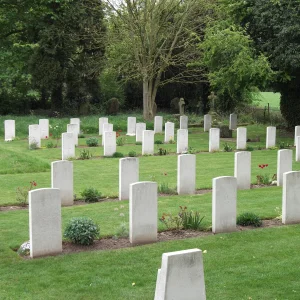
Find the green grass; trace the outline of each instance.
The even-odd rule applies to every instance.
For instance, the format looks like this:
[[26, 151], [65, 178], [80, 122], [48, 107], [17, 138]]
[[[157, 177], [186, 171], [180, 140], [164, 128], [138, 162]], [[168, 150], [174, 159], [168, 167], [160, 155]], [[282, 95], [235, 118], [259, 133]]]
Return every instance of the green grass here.
[[259, 99], [261, 99], [258, 103], [259, 106], [263, 107], [268, 106], [268, 102], [270, 107], [270, 108], [279, 109], [280, 107], [280, 93], [266, 92], [262, 92], [260, 93], [259, 94]]
[[[199, 248], [208, 252], [204, 256], [204, 264], [207, 299], [299, 299], [298, 279], [300, 260], [297, 239], [300, 225], [269, 228], [159, 243], [119, 250], [83, 252], [31, 260], [24, 260], [11, 250], [29, 239], [28, 226], [28, 209], [15, 211], [0, 211], [0, 299], [153, 299], [154, 295], [157, 270], [160, 266], [162, 253], [194, 248]], [[61, 159], [61, 148], [29, 150], [25, 127], [35, 122], [37, 117], [18, 117], [16, 122], [19, 139], [8, 143], [0, 141], [0, 205], [11, 205], [15, 203], [15, 189], [19, 186], [28, 186], [30, 181], [36, 180], [39, 188], [50, 186], [50, 162]], [[82, 126], [86, 137], [78, 140], [80, 146], [76, 150], [76, 156], [85, 147], [92, 152], [95, 158], [88, 160], [74, 160], [74, 192], [78, 198], [85, 187], [97, 188], [104, 196], [118, 196], [118, 158], [103, 158], [103, 147], [87, 148], [86, 139], [92, 136], [97, 137], [98, 116], [82, 118]], [[204, 133], [202, 128], [189, 129], [189, 145], [195, 149], [197, 162], [196, 183], [197, 188], [211, 188], [213, 178], [218, 176], [233, 175], [234, 170], [234, 152], [208, 153], [208, 133]], [[128, 201], [114, 201], [62, 208], [62, 217], [63, 229], [71, 217], [88, 216], [99, 224], [101, 236], [113, 236], [122, 222], [128, 222]], [[237, 214], [245, 212], [253, 212], [265, 220], [279, 216], [277, 207], [281, 207], [282, 187], [269, 187], [238, 192]], [[167, 149], [170, 154], [165, 156], [148, 156], [139, 158], [140, 181], [151, 180], [166, 184], [171, 188], [175, 188], [177, 167], [176, 144], [155, 145], [156, 150], [161, 147]], [[158, 219], [164, 213], [177, 213], [180, 205], [199, 211], [204, 218], [203, 225], [208, 230], [211, 226], [211, 193], [200, 195], [158, 197]], [[254, 150], [252, 154], [252, 182], [256, 183], [256, 176], [262, 172], [258, 165], [263, 163], [270, 166], [263, 170], [272, 176], [276, 171], [277, 150]], [[248, 138], [261, 137], [260, 143], [248, 143], [256, 149], [258, 146], [265, 147], [265, 138], [266, 126], [256, 125], [248, 125]], [[126, 137], [126, 142], [124, 146], [117, 147], [117, 151], [127, 155], [130, 150], [141, 156], [142, 145], [135, 145], [135, 137]], [[123, 135], [126, 130], [126, 116], [111, 117], [116, 129], [121, 128]], [[282, 131], [277, 131], [278, 140], [293, 144], [293, 137]], [[233, 140], [221, 140], [221, 147], [226, 142], [235, 149], [235, 131]], [[293, 170], [300, 170], [300, 163], [293, 161]], [[54, 120], [66, 126], [68, 119]], [[172, 116], [165, 116], [165, 120], [173, 121]], [[163, 135], [156, 135], [155, 140], [163, 139]], [[159, 222], [159, 231], [164, 230], [163, 224]], [[42, 141], [42, 146], [46, 146], [46, 141]]]

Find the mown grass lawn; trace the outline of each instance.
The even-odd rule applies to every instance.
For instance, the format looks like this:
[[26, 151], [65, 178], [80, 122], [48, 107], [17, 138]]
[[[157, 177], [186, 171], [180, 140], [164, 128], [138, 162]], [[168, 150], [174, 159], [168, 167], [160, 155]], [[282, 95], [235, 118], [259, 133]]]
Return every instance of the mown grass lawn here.
[[260, 94], [259, 92], [260, 98], [259, 96], [260, 100], [258, 104], [258, 105], [262, 107], [268, 106], [268, 102], [270, 107], [270, 108], [277, 109], [281, 108], [280, 107], [280, 93], [266, 92], [261, 92]]
[[[161, 266], [161, 253], [193, 248], [199, 248], [208, 252], [204, 256], [205, 279], [208, 299], [300, 299], [298, 279], [300, 274], [299, 239], [299, 225], [268, 228], [182, 240], [165, 242], [119, 250], [86, 252], [23, 261], [13, 250], [29, 238], [28, 227], [28, 209], [12, 211], [0, 211], [0, 299], [153, 299], [154, 295], [157, 270]], [[32, 179], [37, 182], [38, 188], [50, 186], [50, 162], [61, 159], [61, 148], [29, 150], [25, 130], [18, 140], [8, 143], [0, 141], [0, 205], [11, 205], [15, 203], [15, 189], [19, 186], [27, 186]], [[105, 196], [118, 196], [118, 158], [102, 158], [103, 147], [89, 148], [94, 154], [94, 158], [89, 160], [74, 160], [74, 191], [78, 198], [85, 187], [95, 187]], [[202, 128], [191, 128], [189, 136], [189, 144], [196, 153], [197, 159], [197, 188], [211, 188], [213, 178], [218, 176], [233, 175], [234, 161], [234, 152], [208, 153], [208, 133], [204, 133]], [[128, 200], [99, 203], [62, 208], [63, 229], [69, 219], [76, 216], [88, 216], [99, 224], [102, 237], [114, 235], [122, 222], [128, 222]], [[238, 214], [247, 211], [254, 212], [265, 219], [278, 217], [281, 206], [282, 191], [281, 187], [268, 187], [238, 192]], [[166, 183], [172, 188], [176, 188], [176, 175], [177, 165], [176, 144], [156, 145], [168, 150], [169, 156], [139, 156], [140, 180], [154, 180], [159, 184]], [[198, 210], [204, 216], [203, 227], [208, 230], [211, 225], [211, 193], [201, 195], [185, 196], [172, 195], [158, 198], [158, 218], [164, 213], [177, 213], [180, 205], [184, 205], [193, 210]], [[252, 183], [256, 183], [256, 176], [262, 172], [258, 165], [263, 163], [270, 166], [262, 171], [271, 175], [276, 174], [277, 150], [257, 150], [258, 147], [265, 147], [265, 126], [257, 125], [248, 125], [248, 137], [253, 138], [259, 135], [262, 141], [248, 144], [256, 149], [252, 152]], [[82, 127], [92, 131], [80, 140], [80, 146], [75, 150], [78, 157], [82, 147], [86, 147], [85, 138], [96, 136], [97, 118], [82, 120]], [[135, 137], [126, 137], [126, 145], [118, 147], [118, 151], [126, 155], [132, 150], [141, 155], [141, 145], [135, 145]], [[277, 140], [292, 144], [294, 137], [278, 130]], [[126, 117], [122, 115], [116, 122], [121, 129], [126, 125]], [[221, 140], [221, 151], [225, 142], [235, 148], [235, 132], [233, 140]], [[21, 118], [24, 126], [37, 120]], [[293, 170], [300, 170], [300, 164], [293, 161]], [[164, 230], [163, 224], [159, 222], [159, 230]], [[157, 135], [155, 139], [163, 139], [163, 135]]]

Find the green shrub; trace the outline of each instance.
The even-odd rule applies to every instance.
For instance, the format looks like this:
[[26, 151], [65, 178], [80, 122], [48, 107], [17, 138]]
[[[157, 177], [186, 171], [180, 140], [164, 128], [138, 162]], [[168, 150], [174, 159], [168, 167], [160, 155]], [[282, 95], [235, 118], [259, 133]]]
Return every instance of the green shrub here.
[[38, 147], [38, 143], [34, 141], [30, 143], [29, 148], [31, 150], [36, 150], [40, 147]]
[[117, 146], [123, 146], [125, 143], [125, 138], [123, 137], [118, 137], [116, 141]]
[[97, 138], [93, 137], [89, 138], [86, 140], [86, 142], [87, 146], [92, 147], [97, 147], [99, 142], [99, 140]]
[[129, 230], [128, 226], [129, 227], [127, 223], [126, 222], [122, 222], [118, 228], [117, 229], [114, 236], [115, 239], [121, 238], [125, 238], [129, 237]]
[[113, 98], [109, 99], [106, 103], [106, 113], [110, 115], [114, 115], [118, 113], [119, 111], [120, 104], [118, 99], [116, 98]]
[[199, 212], [197, 211], [187, 211], [184, 209], [181, 214], [182, 221], [182, 225], [183, 229], [189, 229], [198, 230], [201, 228], [201, 224], [204, 217], [205, 216], [201, 217]]
[[170, 188], [168, 184], [169, 183], [161, 182], [163, 183], [159, 184], [158, 188], [158, 192], [164, 194], [176, 194], [176, 193], [175, 189]]
[[52, 141], [48, 141], [46, 145], [46, 148], [54, 148], [55, 145], [54, 144]]
[[137, 142], [134, 144], [138, 145], [142, 145], [142, 142]]
[[92, 219], [85, 217], [73, 217], [68, 223], [64, 232], [64, 237], [72, 241], [73, 243], [83, 245], [89, 245], [93, 244], [94, 240], [100, 236], [100, 229], [98, 225], [94, 223]]
[[160, 140], [157, 140], [153, 143], [156, 144], [162, 144], [164, 143]]
[[277, 148], [284, 149], [288, 149], [292, 147], [293, 146], [288, 143], [286, 143], [282, 141], [280, 142], [279, 143], [279, 147]]
[[90, 151], [86, 149], [84, 149], [80, 151], [79, 158], [80, 159], [82, 160], [89, 159], [92, 157], [92, 153], [88, 152]]
[[85, 135], [81, 133], [79, 135], [78, 133], [78, 138], [85, 138]]
[[101, 198], [101, 194], [97, 189], [90, 187], [89, 188], [85, 188], [81, 194], [81, 195], [85, 202], [89, 202], [87, 203], [94, 202], [99, 202], [97, 201]]
[[[254, 151], [254, 148], [251, 146], [247, 146], [246, 149], [246, 151]], [[260, 150], [262, 149], [257, 149]]]
[[137, 155], [138, 154], [134, 151], [130, 151], [128, 154], [129, 157], [136, 157]]
[[163, 155], [167, 155], [167, 150], [163, 148], [160, 148], [158, 149], [158, 153], [161, 157]]
[[124, 157], [124, 154], [120, 152], [117, 152], [113, 153], [112, 157], [116, 158], [120, 158]]
[[226, 152], [232, 152], [233, 150], [233, 149], [228, 143], [224, 143], [223, 146], [223, 151]]
[[237, 217], [237, 224], [243, 226], [250, 226], [250, 225], [255, 227], [259, 227], [262, 225], [262, 221], [261, 220], [255, 213], [250, 212], [246, 212], [241, 214]]

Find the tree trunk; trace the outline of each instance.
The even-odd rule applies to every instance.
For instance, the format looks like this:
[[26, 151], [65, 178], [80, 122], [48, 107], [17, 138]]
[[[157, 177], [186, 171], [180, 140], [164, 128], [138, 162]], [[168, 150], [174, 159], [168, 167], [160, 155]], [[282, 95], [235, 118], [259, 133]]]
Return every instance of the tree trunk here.
[[156, 110], [156, 105], [155, 100], [157, 92], [158, 87], [159, 79], [156, 78], [156, 80], [150, 79], [152, 80], [146, 79], [143, 80], [143, 116], [145, 120], [153, 120], [155, 116]]

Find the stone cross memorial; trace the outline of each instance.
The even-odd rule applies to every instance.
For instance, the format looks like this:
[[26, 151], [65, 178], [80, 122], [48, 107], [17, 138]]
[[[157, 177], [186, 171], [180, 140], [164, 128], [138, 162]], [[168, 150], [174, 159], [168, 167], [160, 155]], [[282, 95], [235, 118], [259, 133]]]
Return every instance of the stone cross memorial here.
[[161, 269], [158, 269], [155, 294], [154, 300], [205, 300], [206, 296], [202, 252], [200, 249], [191, 249], [189, 250], [185, 250], [166, 253], [163, 253], [162, 258]]
[[30, 257], [33, 258], [49, 255], [58, 254], [62, 252], [62, 239], [61, 216], [61, 206], [60, 189], [44, 188], [35, 190], [29, 191], [29, 224], [30, 246]]

